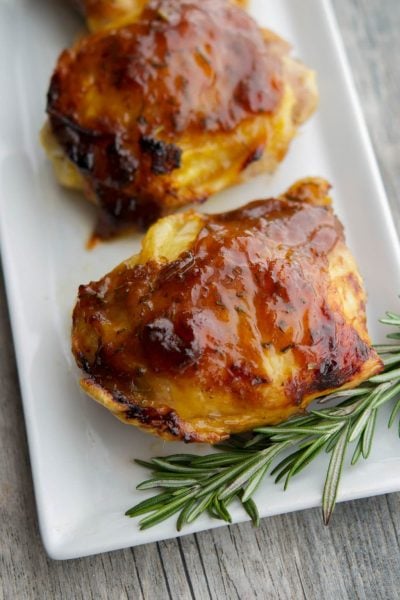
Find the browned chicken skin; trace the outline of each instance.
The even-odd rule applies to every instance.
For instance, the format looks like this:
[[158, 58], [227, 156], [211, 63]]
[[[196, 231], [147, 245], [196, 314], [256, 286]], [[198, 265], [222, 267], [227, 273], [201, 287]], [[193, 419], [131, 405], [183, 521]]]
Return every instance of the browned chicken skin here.
[[307, 119], [316, 106], [317, 96], [314, 73], [289, 57], [289, 46], [274, 34], [260, 30], [254, 21], [242, 10], [221, 0], [204, 0], [200, 3], [187, 0], [151, 0], [137, 23], [114, 30], [87, 36], [61, 55], [51, 81], [48, 97], [49, 125], [42, 136], [48, 152], [53, 160], [61, 182], [72, 187], [82, 188], [88, 197], [99, 206], [102, 219], [97, 234], [105, 238], [121, 227], [136, 225], [145, 226], [176, 208], [194, 201], [202, 201], [213, 193], [261, 171], [272, 171], [283, 158], [299, 125]]
[[304, 410], [314, 398], [337, 389], [354, 387], [382, 369], [381, 361], [371, 346], [366, 327], [364, 289], [354, 260], [345, 244], [342, 226], [334, 215], [327, 194], [330, 186], [323, 180], [309, 179], [297, 183], [282, 197], [252, 202], [243, 208], [219, 215], [181, 214], [163, 218], [151, 228], [144, 239], [141, 253], [119, 266], [100, 281], [81, 286], [73, 317], [72, 346], [78, 365], [87, 373], [81, 387], [123, 421], [144, 428], [165, 438], [189, 441], [216, 442], [232, 434], [266, 424], [276, 423]]
[[[91, 31], [97, 31], [118, 26], [132, 22], [138, 19], [146, 6], [150, 0], [72, 0], [75, 5], [85, 17], [87, 20], [88, 26]], [[229, 0], [233, 3], [244, 8], [247, 6], [247, 0]], [[197, 0], [200, 4], [202, 0]]]

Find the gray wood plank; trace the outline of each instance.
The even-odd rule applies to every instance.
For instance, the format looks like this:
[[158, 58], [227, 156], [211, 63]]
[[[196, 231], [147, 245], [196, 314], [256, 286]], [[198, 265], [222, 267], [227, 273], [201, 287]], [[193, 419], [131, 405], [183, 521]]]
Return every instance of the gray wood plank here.
[[[163, 542], [74, 561], [54, 562], [45, 557], [39, 537], [17, 375], [2, 281], [0, 283], [0, 599], [135, 599], [153, 600], [171, 598], [190, 600], [273, 599], [394, 599], [399, 597], [400, 577], [400, 493], [338, 505], [332, 525], [328, 529], [321, 526], [320, 510], [310, 510], [263, 520], [261, 527], [256, 531], [248, 523]], [[398, 62], [400, 51], [400, 2], [396, 0], [333, 0], [340, 27], [343, 34], [367, 121], [397, 225], [400, 232], [400, 205], [398, 191], [400, 187], [400, 68]]]
[[343, 36], [366, 120], [396, 223], [398, 232], [400, 229], [400, 201], [399, 197], [400, 173], [400, 112], [398, 105], [400, 94], [400, 71], [397, 57], [400, 47], [399, 25], [400, 21], [400, 2], [396, 0], [333, 0], [339, 25]]

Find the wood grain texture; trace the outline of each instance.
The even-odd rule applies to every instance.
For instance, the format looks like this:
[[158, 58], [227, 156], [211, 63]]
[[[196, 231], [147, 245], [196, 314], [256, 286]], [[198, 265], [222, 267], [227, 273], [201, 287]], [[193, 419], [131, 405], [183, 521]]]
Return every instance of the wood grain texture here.
[[[7, 599], [141, 599], [145, 600], [184, 599], [192, 600], [315, 599], [333, 600], [354, 599], [398, 599], [400, 584], [400, 493], [343, 504], [337, 507], [332, 525], [328, 528], [322, 527], [319, 509], [265, 519], [257, 531], [247, 524], [223, 528], [170, 541], [74, 561], [54, 562], [45, 556], [39, 537], [17, 375], [3, 287], [0, 283], [0, 597]], [[397, 225], [400, 232], [400, 109], [400, 70], [398, 59], [400, 52], [400, 0], [333, 0], [369, 128]]]

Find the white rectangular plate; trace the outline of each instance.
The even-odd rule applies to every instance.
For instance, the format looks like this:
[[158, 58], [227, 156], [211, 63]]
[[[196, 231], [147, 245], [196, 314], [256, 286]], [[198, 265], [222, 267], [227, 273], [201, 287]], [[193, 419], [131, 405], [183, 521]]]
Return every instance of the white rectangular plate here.
[[[77, 195], [59, 188], [37, 139], [43, 121], [47, 86], [58, 53], [73, 40], [82, 25], [65, 3], [52, 0], [0, 0], [0, 77], [1, 94], [0, 127], [1, 235], [2, 255], [19, 370], [41, 531], [47, 552], [53, 558], [66, 559], [177, 536], [173, 520], [141, 533], [136, 522], [125, 517], [123, 512], [146, 495], [134, 488], [148, 473], [131, 462], [133, 457], [147, 459], [154, 455], [188, 450], [187, 446], [161, 442], [114, 419], [108, 412], [83, 395], [78, 387], [78, 374], [70, 353], [70, 317], [78, 285], [99, 277], [139, 248], [140, 236], [102, 245], [89, 252], [84, 249], [94, 218], [91, 207]], [[373, 339], [382, 340], [383, 332], [376, 322], [385, 310], [399, 310], [400, 274], [399, 245], [333, 16], [327, 0], [252, 0], [251, 13], [262, 23], [292, 42], [297, 55], [318, 71], [321, 102], [317, 115], [302, 130], [277, 174], [271, 178], [264, 176], [210, 199], [204, 210], [216, 212], [283, 191], [296, 179], [308, 175], [322, 175], [333, 182], [335, 209], [345, 224], [348, 241], [357, 259], [369, 293], [369, 321]], [[387, 432], [386, 415], [382, 415], [371, 459], [345, 470], [339, 500], [346, 500], [400, 489], [400, 444], [395, 432]], [[262, 517], [319, 505], [326, 462], [323, 456], [293, 481], [287, 493], [267, 479], [256, 495]], [[183, 531], [187, 533], [221, 525], [204, 517]], [[235, 523], [247, 518], [239, 506], [232, 509]], [[208, 448], [190, 447], [190, 451], [205, 452]]]

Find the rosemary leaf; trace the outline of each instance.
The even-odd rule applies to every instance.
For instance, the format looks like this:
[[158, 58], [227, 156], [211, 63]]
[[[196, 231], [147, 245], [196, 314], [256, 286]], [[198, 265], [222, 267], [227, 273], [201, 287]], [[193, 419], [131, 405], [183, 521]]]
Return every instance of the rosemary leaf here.
[[331, 426], [330, 424], [315, 425], [314, 427], [296, 427], [294, 426], [290, 429], [277, 426], [258, 428], [254, 431], [265, 434], [269, 434], [271, 437], [276, 437], [281, 433], [287, 436], [295, 434], [302, 435], [314, 435], [317, 433], [325, 433]]
[[212, 502], [214, 496], [214, 492], [210, 492], [200, 500], [198, 500], [195, 504], [191, 506], [186, 515], [186, 522], [189, 524], [195, 520], [199, 516], [203, 513]]
[[400, 345], [398, 344], [383, 344], [379, 345], [374, 345], [375, 351], [381, 354], [391, 353], [395, 353], [400, 352]]
[[229, 495], [241, 489], [253, 475], [255, 475], [259, 468], [271, 463], [275, 455], [281, 452], [292, 444], [289, 442], [285, 442], [280, 445], [272, 446], [258, 456], [254, 464], [249, 464], [247, 468], [226, 488], [217, 496], [221, 500], [226, 499]]
[[349, 438], [350, 424], [347, 424], [332, 452], [324, 487], [322, 502], [323, 516], [324, 524], [328, 525], [335, 506], [340, 480], [343, 467], [346, 449], [349, 442]]
[[206, 479], [209, 475], [209, 471], [207, 470], [202, 471], [194, 470], [188, 471], [187, 473], [183, 473], [179, 472], [175, 473], [171, 471], [167, 472], [168, 471], [159, 471], [155, 470], [153, 473], [156, 479], [165, 480], [181, 480], [183, 481], [189, 479], [193, 479], [194, 481]]
[[350, 435], [349, 440], [351, 442], [355, 441], [363, 431], [369, 419], [375, 403], [387, 389], [387, 382], [385, 385], [381, 385], [371, 392], [370, 396], [367, 398], [368, 404], [364, 410], [360, 414], [360, 415], [353, 425]]
[[392, 355], [394, 356], [383, 357], [382, 360], [383, 363], [385, 367], [391, 366], [400, 362], [400, 355], [396, 354]]
[[159, 506], [163, 506], [172, 497], [170, 492], [164, 492], [143, 501], [125, 512], [125, 516], [134, 517], [155, 510]]
[[322, 436], [318, 438], [303, 452], [300, 455], [292, 465], [288, 473], [287, 474], [284, 486], [284, 489], [287, 489], [290, 480], [292, 476], [296, 474], [311, 462], [320, 452], [329, 439], [329, 434]]
[[361, 444], [362, 454], [365, 460], [369, 457], [371, 450], [373, 438], [375, 430], [377, 413], [377, 409], [376, 408], [372, 410], [361, 439]]
[[180, 463], [190, 463], [194, 459], [198, 458], [198, 455], [187, 453], [189, 454], [180, 454], [170, 455], [166, 457], [162, 457], [162, 460], [166, 461], [173, 464]]
[[232, 518], [228, 510], [227, 509], [226, 503], [222, 501], [219, 501], [218, 497], [215, 495], [212, 503], [212, 507], [220, 518], [226, 522], [231, 523], [232, 523]]
[[361, 457], [362, 455], [362, 442], [363, 442], [362, 438], [360, 438], [357, 444], [352, 457], [351, 461], [351, 465], [355, 465]]
[[166, 504], [163, 507], [156, 511], [151, 515], [145, 518], [140, 521], [140, 529], [143, 530], [153, 526], [163, 521], [167, 518], [171, 516], [180, 510], [181, 506], [188, 502], [196, 493], [196, 491], [192, 491], [192, 492], [188, 494], [178, 498], [173, 501]]
[[153, 458], [152, 460], [153, 466], [153, 470], [156, 466], [156, 470], [160, 470], [171, 471], [175, 473], [191, 473], [197, 469], [193, 466], [185, 466], [178, 464], [174, 464], [164, 459], [158, 458]]
[[[299, 455], [301, 453], [301, 449], [297, 449], [279, 462], [271, 471], [270, 475], [273, 476], [277, 473], [278, 473], [280, 472], [288, 466], [290, 470], [290, 465], [292, 464], [293, 460], [294, 457]], [[275, 481], [277, 482], [280, 480], [278, 479]]]
[[340, 429], [334, 434], [333, 434], [331, 438], [328, 442], [325, 448], [326, 453], [330, 453], [336, 444], [342, 432], [342, 429]]
[[376, 409], [380, 407], [383, 404], [395, 397], [399, 392], [400, 394], [400, 382], [397, 383], [396, 382], [394, 386], [391, 381], [387, 384], [389, 389], [379, 396], [374, 402], [372, 406]]
[[135, 459], [134, 462], [139, 465], [145, 468], [152, 470], [154, 469], [154, 465], [152, 463], [139, 459]]
[[242, 504], [245, 510], [250, 517], [254, 526], [258, 527], [260, 522], [260, 518], [257, 506], [253, 500], [249, 499], [245, 502], [242, 498]]
[[177, 526], [176, 524], [177, 531], [181, 531], [181, 530], [185, 523], [187, 523], [187, 517], [190, 512], [195, 504], [197, 499], [193, 498], [187, 502], [180, 514], [177, 521]]
[[188, 487], [196, 484], [199, 482], [195, 479], [184, 479], [177, 478], [173, 479], [155, 479], [147, 480], [139, 484], [137, 487], [138, 490], [147, 490], [160, 487], [169, 488], [182, 488], [182, 486]]
[[263, 466], [251, 477], [249, 479], [244, 490], [242, 501], [245, 502], [251, 498], [263, 480], [269, 467], [269, 462]]
[[382, 383], [396, 379], [400, 378], [400, 368], [396, 369], [394, 369], [375, 376], [371, 378], [370, 379], [369, 381], [373, 383]]
[[245, 443], [243, 447], [247, 449], [252, 447], [264, 440], [265, 440], [265, 436], [262, 434], [255, 434], [252, 438]]
[[[264, 454], [255, 453], [255, 455], [245, 458], [240, 464], [230, 468], [225, 472], [219, 473], [209, 481], [209, 483], [204, 487], [199, 496], [208, 494], [209, 492], [219, 488], [223, 491], [225, 489], [225, 485], [230, 483], [239, 475], [247, 471], [256, 465], [260, 465], [265, 459]], [[220, 495], [218, 499], [222, 499]]]
[[400, 398], [399, 398], [394, 407], [390, 416], [388, 427], [391, 428], [397, 416], [400, 412]]
[[237, 453], [221, 453], [212, 454], [207, 457], [200, 457], [205, 460], [197, 460], [192, 463], [195, 466], [201, 466], [202, 469], [206, 469], [223, 466], [234, 464], [242, 461], [244, 456], [249, 456], [249, 452]]
[[366, 394], [370, 392], [369, 388], [358, 387], [360, 388], [349, 389], [351, 390], [345, 390], [338, 392], [334, 392], [331, 394], [324, 396], [317, 400], [318, 404], [325, 404], [334, 400], [338, 400], [352, 398], [356, 396], [361, 396]]

